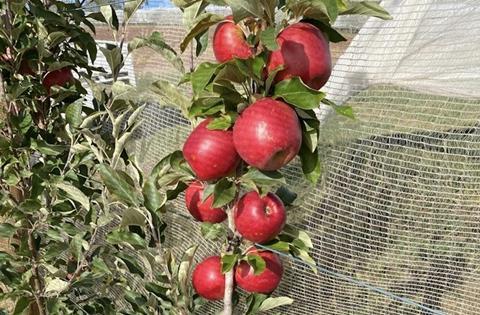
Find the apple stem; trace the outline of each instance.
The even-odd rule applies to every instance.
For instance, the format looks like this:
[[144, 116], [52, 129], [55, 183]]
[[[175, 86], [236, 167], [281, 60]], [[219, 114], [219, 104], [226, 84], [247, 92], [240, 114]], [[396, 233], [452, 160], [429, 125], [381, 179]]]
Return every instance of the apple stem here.
[[[233, 310], [232, 299], [234, 288], [234, 268], [233, 268], [225, 274], [225, 280], [224, 303], [224, 307], [222, 315], [233, 315]], [[236, 231], [233, 213], [233, 208], [230, 207], [226, 210], [227, 214], [228, 226], [235, 238]], [[227, 253], [232, 254], [235, 250], [237, 246], [232, 246], [229, 241]]]

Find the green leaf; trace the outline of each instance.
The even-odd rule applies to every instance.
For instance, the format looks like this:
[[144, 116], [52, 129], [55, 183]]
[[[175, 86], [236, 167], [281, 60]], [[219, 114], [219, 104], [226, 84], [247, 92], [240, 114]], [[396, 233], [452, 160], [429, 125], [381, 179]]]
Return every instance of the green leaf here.
[[345, 15], [364, 15], [376, 17], [381, 19], [388, 20], [392, 19], [392, 17], [381, 5], [380, 7], [379, 1], [371, 1], [353, 2], [354, 1], [347, 3], [349, 4], [347, 9], [338, 14]]
[[254, 253], [249, 253], [251, 254], [247, 254], [246, 259], [248, 264], [253, 268], [254, 274], [254, 275], [258, 275], [262, 273], [265, 269], [266, 267], [266, 263], [264, 259], [259, 255]]
[[264, 186], [280, 184], [286, 184], [286, 180], [280, 172], [276, 171], [262, 171], [255, 168], [250, 168], [246, 174], [242, 176], [241, 180], [249, 180], [253, 181], [256, 185]]
[[262, 18], [264, 12], [263, 7], [260, 1], [256, 1], [234, 0], [225, 0], [225, 3], [231, 8], [233, 13], [234, 21], [237, 22], [247, 17], [255, 17]]
[[83, 106], [82, 102], [75, 102], [67, 106], [65, 114], [66, 116], [66, 120], [72, 127], [76, 128], [80, 126], [83, 120], [82, 115], [82, 110]]
[[136, 37], [129, 41], [128, 48], [129, 53], [136, 49], [143, 47], [148, 47], [158, 53], [164, 58], [171, 63], [174, 67], [176, 69], [182, 73], [186, 72], [185, 71], [182, 59], [178, 56], [174, 49], [169, 46], [160, 32], [155, 31], [147, 37]]
[[131, 245], [136, 248], [142, 248], [146, 247], [146, 241], [138, 235], [138, 234], [123, 230], [117, 230], [110, 232], [107, 236], [106, 240], [111, 244], [118, 245], [118, 244], [127, 243]]
[[103, 259], [97, 256], [96, 255], [93, 259], [92, 264], [92, 272], [100, 274], [111, 274], [111, 271], [103, 260]]
[[100, 11], [104, 17], [105, 21], [112, 30], [116, 30], [117, 31], [119, 27], [119, 23], [115, 10], [112, 5], [104, 5], [100, 7]]
[[318, 149], [313, 152], [311, 152], [307, 145], [303, 142], [299, 154], [301, 162], [302, 170], [304, 175], [312, 184], [316, 184], [321, 174], [321, 165], [319, 156]]
[[155, 182], [155, 178], [150, 177], [144, 184], [143, 190], [143, 194], [145, 201], [145, 206], [149, 211], [155, 212], [162, 208], [165, 203], [167, 199], [166, 195], [161, 192], [156, 186]]
[[203, 237], [207, 240], [214, 241], [216, 241], [222, 238], [226, 235], [226, 231], [224, 225], [220, 224], [214, 224], [207, 222], [203, 222], [201, 225], [201, 233]]
[[288, 189], [289, 188], [285, 186], [281, 186], [276, 190], [275, 195], [276, 195], [281, 199], [284, 205], [291, 205], [296, 200], [297, 196], [298, 195], [294, 192]]
[[229, 112], [229, 113], [213, 119], [206, 127], [210, 130], [228, 130], [234, 123], [238, 114], [235, 112]]
[[273, 240], [265, 244], [262, 245], [276, 251], [288, 253], [290, 250], [290, 243], [283, 241], [277, 240]]
[[329, 41], [335, 43], [342, 42], [347, 40], [347, 38], [338, 31], [332, 27], [329, 23], [326, 23], [321, 21], [309, 19], [304, 19], [303, 21], [307, 23], [309, 23], [315, 26], [320, 29], [323, 33], [327, 35]]
[[131, 207], [132, 208], [129, 208], [123, 213], [122, 218], [121, 225], [122, 227], [129, 226], [141, 226], [141, 227], [145, 226], [146, 220], [145, 216], [139, 209]]
[[98, 170], [104, 183], [110, 192], [112, 194], [122, 201], [127, 203], [129, 205], [138, 205], [139, 200], [136, 194], [136, 189], [127, 181], [124, 178], [121, 174], [109, 166], [110, 165], [103, 164], [98, 165]]
[[255, 293], [248, 296], [246, 300], [247, 310], [245, 315], [250, 315], [257, 314], [259, 308], [262, 303], [268, 296], [269, 295]]
[[322, 100], [326, 96], [323, 92], [311, 89], [302, 82], [300, 78], [294, 76], [294, 78], [282, 81], [277, 84], [275, 88], [274, 96], [283, 98], [285, 101], [294, 106], [303, 109], [314, 109], [319, 107]]
[[294, 300], [288, 297], [269, 297], [263, 301], [258, 310], [259, 312], [263, 312], [268, 311], [274, 308], [286, 305], [288, 305], [292, 304]]
[[194, 245], [187, 249], [183, 255], [179, 265], [178, 270], [177, 277], [180, 288], [180, 292], [184, 294], [188, 294], [189, 277], [192, 267], [193, 260], [196, 252], [198, 248], [198, 245]]
[[269, 50], [274, 51], [278, 49], [278, 44], [276, 40], [278, 34], [275, 28], [274, 27], [270, 27], [261, 32], [260, 37], [260, 38], [262, 42]]
[[103, 53], [110, 68], [112, 73], [116, 73], [116, 72], [121, 66], [123, 62], [123, 56], [120, 47], [118, 47], [114, 45], [108, 44], [106, 48], [102, 47], [99, 47], [101, 52]]
[[29, 307], [31, 303], [30, 298], [29, 300], [26, 296], [23, 296], [19, 297], [15, 305], [15, 307], [12, 314], [15, 315], [19, 315], [28, 314], [27, 312]]
[[40, 140], [32, 140], [31, 144], [31, 148], [38, 151], [43, 154], [46, 155], [52, 156], [56, 156], [62, 153], [66, 150], [66, 146], [62, 145], [55, 145], [49, 144], [44, 141]]
[[88, 211], [90, 210], [90, 201], [88, 197], [78, 188], [67, 182], [61, 182], [56, 184], [57, 187], [61, 190], [65, 192], [68, 197], [75, 201], [79, 203]]
[[302, 138], [305, 144], [309, 149], [312, 153], [313, 152], [317, 149], [319, 136], [319, 128], [320, 122], [316, 119], [313, 120], [309, 119], [307, 120], [303, 120], [302, 123]]
[[17, 229], [16, 227], [8, 223], [0, 223], [0, 238], [11, 238], [15, 233]]
[[205, 89], [212, 79], [212, 78], [217, 71], [220, 65], [216, 63], [205, 62], [201, 63], [191, 75], [192, 88], [195, 94], [198, 94]]
[[185, 116], [188, 116], [188, 112], [190, 107], [190, 101], [179, 88], [168, 81], [164, 80], [159, 80], [152, 83], [151, 91], [165, 98], [165, 101], [168, 106], [175, 106], [179, 108]]
[[128, 1], [125, 1], [124, 6], [124, 24], [127, 25], [130, 19], [133, 15], [142, 5], [144, 1], [145, 0], [132, 0]]
[[221, 269], [224, 274], [232, 270], [235, 266], [239, 258], [239, 255], [237, 254], [226, 254], [222, 256], [221, 261]]
[[337, 114], [353, 119], [355, 119], [355, 114], [354, 116], [353, 108], [350, 106], [341, 106], [336, 104], [332, 101], [327, 99], [323, 99], [322, 102], [323, 103], [333, 108]]
[[80, 260], [82, 256], [84, 239], [83, 240], [84, 233], [80, 233], [75, 235], [70, 242], [69, 246], [69, 250], [73, 257], [78, 261]]
[[203, 13], [198, 16], [192, 23], [192, 25], [187, 32], [187, 33], [180, 44], [180, 48], [182, 53], [184, 52], [192, 40], [197, 36], [204, 33], [206, 31], [212, 26], [219, 22], [224, 20], [224, 17], [217, 14], [209, 13]]
[[223, 178], [218, 182], [215, 185], [213, 196], [214, 196], [214, 201], [211, 207], [219, 208], [224, 206], [233, 201], [236, 195], [237, 189], [235, 184], [227, 179]]

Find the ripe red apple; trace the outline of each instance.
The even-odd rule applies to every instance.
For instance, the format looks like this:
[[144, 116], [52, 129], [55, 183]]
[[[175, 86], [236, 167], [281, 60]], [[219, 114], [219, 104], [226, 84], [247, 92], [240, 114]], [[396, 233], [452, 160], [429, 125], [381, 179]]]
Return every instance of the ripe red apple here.
[[242, 59], [249, 59], [253, 54], [251, 47], [248, 44], [246, 40], [245, 35], [240, 27], [234, 23], [232, 16], [228, 16], [225, 21], [221, 22], [216, 28], [213, 38], [213, 49], [216, 60], [222, 63], [231, 60], [235, 57]]
[[332, 68], [329, 43], [324, 34], [316, 27], [308, 23], [300, 22], [287, 27], [277, 36], [277, 42], [280, 48], [270, 54], [267, 64], [267, 68], [269, 72], [281, 65], [284, 65], [284, 69], [277, 74], [275, 78], [275, 83], [293, 77], [300, 77], [306, 85], [317, 90], [324, 86], [331, 74]]
[[188, 210], [195, 219], [202, 222], [219, 223], [223, 221], [228, 217], [225, 211], [220, 208], [212, 208], [213, 200], [213, 196], [209, 196], [203, 203], [202, 200], [202, 195], [204, 188], [201, 182], [197, 181], [192, 183], [191, 183], [185, 192], [185, 196], [186, 206]]
[[274, 193], [269, 193], [262, 198], [255, 190], [242, 196], [234, 207], [234, 218], [236, 227], [241, 236], [250, 241], [257, 243], [264, 243], [273, 239], [282, 231], [286, 221], [286, 211], [282, 201]]
[[262, 273], [255, 275], [252, 267], [245, 261], [241, 261], [237, 266], [235, 272], [235, 280], [239, 287], [248, 292], [268, 294], [274, 291], [278, 286], [281, 280], [283, 273], [283, 267], [280, 259], [275, 253], [268, 251], [254, 249], [249, 251], [247, 255], [258, 255], [264, 259], [266, 263], [266, 268]]
[[51, 87], [56, 85], [60, 86], [64, 86], [68, 83], [69, 83], [73, 82], [74, 78], [71, 69], [67, 68], [63, 68], [61, 69], [60, 69], [48, 72], [43, 79], [42, 83], [46, 90], [50, 91]]
[[220, 300], [223, 298], [225, 289], [225, 277], [221, 270], [221, 258], [218, 256], [211, 256], [200, 263], [196, 266], [193, 272], [192, 276], [192, 280], [193, 286], [195, 290], [199, 295], [208, 300]]
[[211, 120], [210, 118], [205, 120], [197, 126], [189, 136], [183, 146], [183, 154], [186, 160], [193, 170], [199, 180], [205, 181], [214, 180], [228, 175], [234, 171], [240, 161], [240, 159], [235, 149], [233, 142], [233, 135], [232, 131], [214, 130], [209, 130], [207, 127]]
[[237, 151], [241, 158], [250, 165], [262, 170], [272, 171], [280, 168], [288, 163], [298, 154], [302, 140], [302, 133], [300, 123], [295, 111], [290, 106], [283, 102], [269, 98], [265, 98], [258, 100], [243, 111], [235, 123], [233, 130], [233, 140]]

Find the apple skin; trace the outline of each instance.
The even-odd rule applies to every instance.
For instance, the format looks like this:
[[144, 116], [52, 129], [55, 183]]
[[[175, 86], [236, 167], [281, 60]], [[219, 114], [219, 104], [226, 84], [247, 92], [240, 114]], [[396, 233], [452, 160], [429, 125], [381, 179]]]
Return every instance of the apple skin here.
[[194, 270], [192, 276], [192, 283], [195, 290], [199, 295], [208, 300], [219, 300], [223, 299], [224, 295], [225, 287], [225, 277], [221, 270], [221, 260], [220, 256], [212, 256], [207, 258], [197, 265]]
[[253, 52], [246, 40], [245, 35], [240, 27], [234, 23], [232, 16], [227, 16], [225, 21], [221, 22], [216, 28], [213, 38], [213, 49], [216, 60], [222, 63], [232, 60], [235, 57], [241, 59], [247, 59], [253, 56]]
[[231, 174], [236, 168], [240, 160], [233, 143], [233, 131], [209, 130], [207, 127], [212, 118], [208, 118], [198, 125], [189, 136], [183, 146], [183, 153], [184, 157], [196, 175], [198, 180], [207, 181], [214, 180]]
[[197, 220], [201, 222], [219, 223], [224, 221], [227, 217], [225, 211], [220, 208], [212, 208], [213, 200], [213, 196], [209, 196], [203, 203], [202, 200], [202, 195], [204, 188], [201, 182], [197, 181], [192, 183], [191, 183], [185, 192], [185, 197], [186, 207], [193, 217]]
[[282, 278], [283, 272], [283, 267], [280, 258], [273, 252], [263, 250], [253, 249], [248, 252], [247, 255], [258, 255], [264, 259], [266, 263], [266, 267], [264, 271], [258, 275], [255, 275], [252, 267], [245, 261], [241, 261], [237, 266], [235, 272], [235, 281], [238, 286], [247, 292], [268, 294], [274, 291], [278, 286]]
[[235, 123], [233, 130], [233, 140], [237, 151], [241, 158], [250, 165], [262, 170], [271, 171], [279, 169], [290, 162], [299, 152], [302, 141], [302, 132], [299, 120], [295, 112], [290, 106], [283, 102], [269, 98], [265, 98], [258, 100], [243, 111]]
[[50, 91], [51, 87], [56, 85], [60, 86], [64, 86], [68, 83], [73, 83], [74, 79], [71, 69], [67, 68], [64, 68], [52, 71], [51, 71], [46, 74], [42, 82], [43, 85], [47, 91]]
[[331, 57], [329, 43], [324, 34], [316, 27], [308, 23], [300, 22], [285, 28], [277, 37], [278, 49], [270, 54], [267, 63], [267, 71], [270, 72], [279, 66], [284, 65], [285, 69], [279, 72], [276, 76], [274, 82], [278, 82], [293, 77], [300, 77], [306, 85], [313, 89], [318, 90], [325, 85], [331, 75], [332, 69]]
[[251, 191], [241, 197], [235, 206], [234, 211], [234, 217], [236, 229], [243, 238], [256, 243], [264, 243], [273, 239], [282, 231], [286, 221], [286, 211], [282, 201], [274, 193], [269, 193], [262, 198], [256, 191]]

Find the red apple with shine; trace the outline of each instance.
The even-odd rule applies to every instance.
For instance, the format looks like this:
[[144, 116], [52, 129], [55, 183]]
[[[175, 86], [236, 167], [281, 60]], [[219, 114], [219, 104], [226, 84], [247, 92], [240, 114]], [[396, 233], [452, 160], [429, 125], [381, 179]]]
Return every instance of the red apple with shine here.
[[199, 295], [208, 300], [219, 300], [223, 299], [224, 295], [225, 287], [225, 277], [221, 270], [221, 258], [218, 256], [211, 256], [200, 263], [196, 266], [193, 272], [192, 276], [192, 280], [193, 286], [195, 290]]
[[267, 64], [267, 69], [269, 73], [281, 65], [285, 68], [277, 74], [275, 78], [275, 83], [293, 77], [300, 77], [306, 85], [317, 90], [324, 86], [331, 74], [332, 69], [330, 49], [328, 40], [322, 32], [316, 27], [308, 23], [299, 22], [285, 28], [277, 37], [277, 42], [280, 48], [270, 54]]
[[249, 59], [253, 54], [251, 47], [247, 43], [245, 36], [240, 26], [235, 24], [232, 17], [228, 16], [225, 21], [221, 22], [216, 28], [213, 38], [213, 49], [216, 60], [222, 63], [231, 60], [235, 57], [241, 59]]
[[197, 181], [192, 183], [191, 183], [185, 192], [185, 196], [186, 206], [188, 210], [195, 219], [201, 222], [219, 223], [224, 221], [227, 217], [225, 211], [220, 208], [212, 208], [213, 200], [213, 195], [209, 196], [203, 203], [202, 200], [202, 195], [204, 188], [201, 182]]
[[269, 193], [262, 198], [255, 190], [242, 196], [234, 207], [234, 215], [235, 225], [237, 230], [243, 238], [256, 243], [264, 243], [273, 239], [282, 231], [286, 221], [286, 211], [282, 201], [274, 193]]
[[269, 98], [264, 98], [257, 101], [245, 109], [238, 118], [233, 129], [233, 140], [237, 151], [241, 158], [250, 165], [262, 170], [272, 171], [281, 168], [292, 160], [299, 152], [302, 140], [302, 132], [299, 120], [295, 112], [290, 106], [283, 102]]
[[71, 69], [67, 68], [63, 68], [61, 69], [60, 69], [48, 72], [45, 76], [42, 83], [46, 90], [50, 91], [51, 87], [54, 86], [64, 86], [68, 83], [73, 83], [74, 79]]
[[280, 258], [275, 253], [268, 251], [253, 249], [248, 252], [248, 255], [258, 255], [264, 259], [266, 263], [266, 268], [262, 273], [255, 275], [252, 267], [245, 261], [241, 261], [236, 268], [235, 273], [235, 280], [239, 287], [248, 292], [268, 294], [274, 291], [278, 286], [281, 280], [283, 273], [283, 267]]
[[211, 130], [206, 127], [210, 124], [211, 118], [205, 120], [196, 127], [189, 136], [183, 146], [183, 154], [186, 160], [196, 175], [198, 180], [207, 181], [214, 180], [231, 174], [236, 168], [240, 160], [233, 143], [233, 131]]

